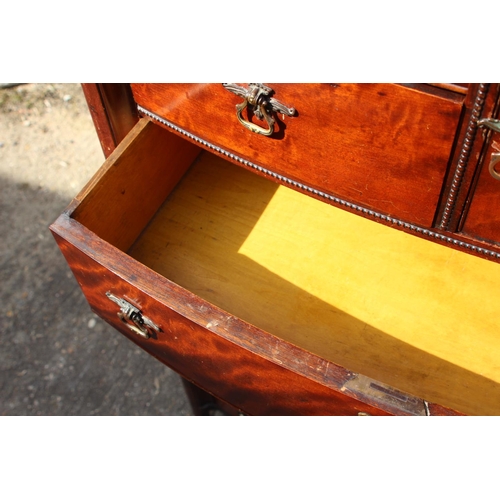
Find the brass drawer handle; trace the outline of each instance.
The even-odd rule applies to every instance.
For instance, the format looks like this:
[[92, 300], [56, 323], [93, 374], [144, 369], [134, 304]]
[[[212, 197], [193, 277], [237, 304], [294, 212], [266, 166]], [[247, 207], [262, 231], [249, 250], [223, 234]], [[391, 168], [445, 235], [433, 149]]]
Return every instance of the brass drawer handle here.
[[489, 167], [489, 171], [492, 177], [497, 180], [500, 180], [500, 172], [497, 171], [495, 167], [499, 162], [500, 164], [500, 153], [493, 153], [491, 156]]
[[[496, 119], [489, 118], [485, 118], [477, 121], [479, 127], [483, 126], [495, 132], [500, 132], [500, 120]], [[500, 153], [493, 153], [490, 158], [489, 171], [492, 177], [496, 180], [500, 180], [500, 172], [497, 171], [495, 167], [500, 161]]]
[[497, 132], [500, 132], [500, 120], [491, 118], [483, 118], [483, 119], [477, 121], [478, 126], [483, 126]]
[[109, 292], [106, 292], [106, 296], [120, 307], [120, 311], [117, 314], [121, 321], [132, 331], [138, 335], [146, 339], [150, 337], [150, 328], [158, 332], [162, 330], [151, 320], [147, 317], [142, 315], [139, 309], [123, 299], [115, 296]]
[[[259, 83], [250, 83], [248, 89], [233, 83], [222, 83], [223, 87], [244, 99], [243, 103], [236, 105], [237, 117], [239, 122], [244, 126], [253, 132], [261, 135], [270, 136], [274, 131], [275, 120], [272, 116], [272, 112], [280, 112], [292, 117], [295, 113], [295, 108], [286, 106], [270, 96], [275, 92], [271, 88]], [[267, 124], [268, 128], [266, 129], [247, 120], [242, 116], [242, 112], [248, 107], [246, 106], [251, 106], [253, 113], [261, 120], [265, 120]]]

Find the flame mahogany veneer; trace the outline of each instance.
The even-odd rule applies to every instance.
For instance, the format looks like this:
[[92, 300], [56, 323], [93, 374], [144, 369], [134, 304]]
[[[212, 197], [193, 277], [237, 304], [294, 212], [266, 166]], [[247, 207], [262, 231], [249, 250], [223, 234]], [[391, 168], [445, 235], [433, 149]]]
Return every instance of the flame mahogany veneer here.
[[[83, 88], [107, 159], [103, 167], [50, 228], [93, 310], [127, 337], [199, 387], [243, 413], [259, 415], [413, 415], [498, 414], [500, 374], [494, 334], [495, 305], [500, 303], [494, 282], [499, 259], [498, 186], [485, 174], [490, 155], [498, 150], [499, 138], [474, 126], [479, 118], [497, 114], [499, 85], [271, 84], [277, 99], [297, 109], [296, 117], [278, 117], [277, 131], [271, 138], [254, 134], [238, 123], [233, 106], [242, 100], [217, 84], [89, 85]], [[124, 299], [159, 326], [147, 339], [135, 334], [118, 316], [119, 307], [107, 298], [106, 291]], [[474, 305], [478, 331], [465, 332], [451, 317], [454, 304], [473, 294], [483, 272], [489, 278], [477, 288], [490, 296]], [[310, 248], [290, 244], [290, 256], [272, 238], [310, 241]], [[466, 269], [472, 282], [455, 296], [453, 279], [460, 288], [460, 269]], [[377, 273], [370, 277], [370, 260], [390, 286], [376, 285]], [[282, 224], [273, 220], [273, 207], [284, 216]], [[410, 307], [395, 306], [403, 292]], [[341, 217], [338, 207], [389, 227], [350, 214]], [[333, 279], [314, 278], [323, 268]], [[407, 259], [408, 278], [398, 280]], [[347, 228], [332, 239], [339, 224]], [[413, 290], [404, 292], [395, 288], [406, 284]], [[303, 230], [290, 222], [305, 220]], [[193, 178], [200, 186], [191, 188]]]

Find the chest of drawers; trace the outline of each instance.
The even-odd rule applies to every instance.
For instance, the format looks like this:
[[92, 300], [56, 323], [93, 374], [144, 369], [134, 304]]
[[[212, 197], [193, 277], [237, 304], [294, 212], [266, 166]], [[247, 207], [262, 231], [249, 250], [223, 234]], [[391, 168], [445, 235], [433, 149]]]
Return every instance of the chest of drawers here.
[[500, 135], [496, 130], [499, 98], [499, 85], [293, 84], [239, 85], [202, 84], [86, 85], [84, 89], [107, 159], [103, 167], [50, 228], [94, 311], [133, 341], [211, 395], [248, 414], [275, 415], [500, 414], [500, 340], [496, 326], [500, 303], [497, 283], [500, 276], [499, 182], [494, 170]]

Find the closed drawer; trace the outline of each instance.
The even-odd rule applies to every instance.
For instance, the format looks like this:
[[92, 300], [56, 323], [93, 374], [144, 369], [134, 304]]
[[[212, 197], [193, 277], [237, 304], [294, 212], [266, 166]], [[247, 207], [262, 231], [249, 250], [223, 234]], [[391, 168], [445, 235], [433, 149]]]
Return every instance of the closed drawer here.
[[[497, 287], [500, 272], [495, 264], [365, 220], [258, 176], [201, 149], [143, 118], [111, 156], [95, 177], [51, 228], [92, 308], [130, 339], [193, 382], [248, 414], [437, 414], [456, 411], [475, 414], [500, 414], [500, 374], [495, 354], [500, 348], [496, 327], [489, 319], [497, 317], [499, 299]], [[148, 335], [138, 334], [136, 324], [110, 296], [128, 302]], [[464, 271], [469, 275], [468, 283], [463, 283]]]
[[[197, 137], [206, 143], [252, 163], [254, 168], [263, 168], [286, 178], [282, 181], [296, 188], [297, 183], [330, 196], [324, 199], [333, 203], [350, 202], [386, 215], [428, 227], [432, 225], [460, 118], [463, 96], [451, 93], [444, 95], [442, 89], [437, 96], [427, 87], [428, 92], [406, 86], [392, 84], [269, 84], [277, 100], [296, 109], [295, 116], [275, 115], [277, 122], [275, 132], [269, 137], [253, 133], [237, 121], [235, 106], [244, 100], [217, 84], [134, 84], [132, 88], [135, 100], [143, 109]], [[265, 127], [254, 115], [252, 121]]]

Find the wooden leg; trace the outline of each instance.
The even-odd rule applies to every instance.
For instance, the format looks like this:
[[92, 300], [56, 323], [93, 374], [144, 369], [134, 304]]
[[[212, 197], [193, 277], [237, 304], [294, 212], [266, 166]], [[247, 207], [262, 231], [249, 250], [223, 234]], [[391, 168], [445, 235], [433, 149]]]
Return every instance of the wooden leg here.
[[181, 377], [185, 391], [187, 395], [195, 416], [212, 416], [216, 415], [235, 416], [244, 415], [241, 411], [226, 403], [216, 398], [187, 380]]
[[215, 397], [206, 392], [187, 380], [182, 378], [183, 385], [195, 416], [210, 416], [213, 412], [213, 411], [218, 409], [217, 401]]

